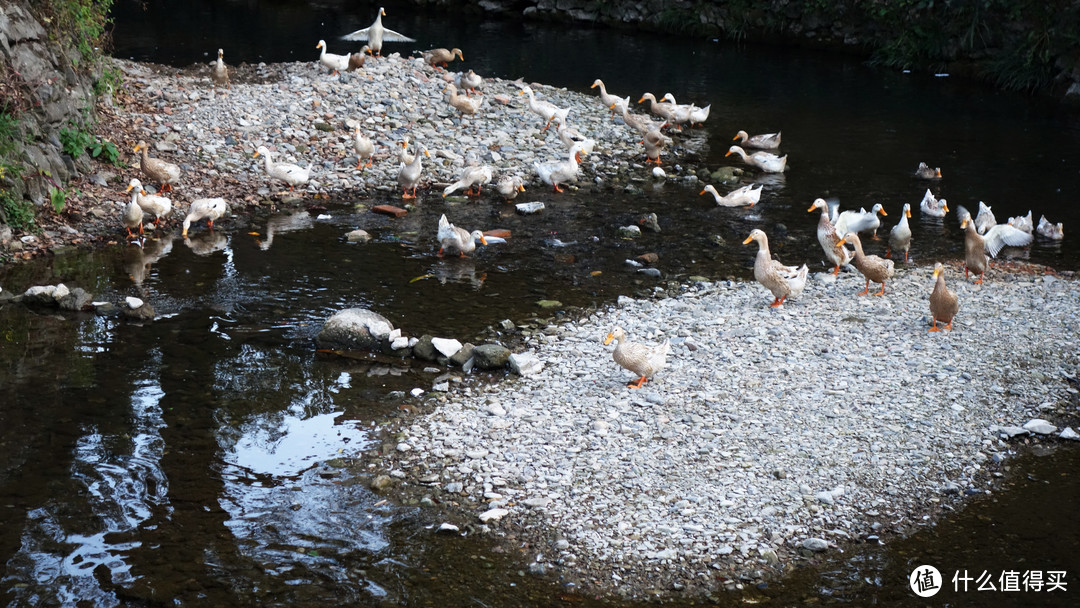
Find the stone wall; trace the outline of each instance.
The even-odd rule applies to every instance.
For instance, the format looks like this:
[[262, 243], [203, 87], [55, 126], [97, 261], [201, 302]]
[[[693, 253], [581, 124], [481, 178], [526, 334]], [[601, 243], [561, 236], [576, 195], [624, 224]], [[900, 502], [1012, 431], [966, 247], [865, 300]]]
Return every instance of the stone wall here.
[[48, 32], [32, 15], [29, 2], [22, 0], [0, 0], [0, 110], [6, 109], [18, 118], [20, 134], [16, 156], [24, 165], [23, 175], [17, 180], [6, 174], [0, 186], [18, 197], [26, 196], [39, 206], [47, 202], [50, 183], [43, 173], [47, 172], [57, 184], [66, 184], [77, 172], [76, 162], [63, 152], [58, 133], [73, 121], [82, 122], [85, 118], [83, 111], [94, 108], [93, 75], [75, 69], [71, 58], [76, 52], [50, 39]]

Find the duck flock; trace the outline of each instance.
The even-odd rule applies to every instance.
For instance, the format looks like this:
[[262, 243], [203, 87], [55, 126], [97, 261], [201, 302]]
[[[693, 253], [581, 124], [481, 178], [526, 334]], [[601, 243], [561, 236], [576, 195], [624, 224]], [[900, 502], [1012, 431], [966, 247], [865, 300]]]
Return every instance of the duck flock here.
[[[460, 192], [472, 197], [482, 196], [483, 188], [494, 181], [498, 198], [511, 203], [533, 178], [558, 193], [581, 176], [581, 158], [592, 153], [597, 142], [571, 126], [569, 110], [539, 97], [529, 85], [514, 81], [530, 110], [543, 121], [543, 130], [555, 129], [563, 159], [532, 164], [531, 171], [507, 171], [496, 181], [497, 168], [481, 163], [477, 154], [469, 153], [457, 179], [442, 190], [443, 197]], [[867, 280], [861, 295], [869, 294], [871, 282], [881, 286], [873, 295], [882, 296], [896, 268], [891, 256], [903, 254], [906, 263], [911, 243], [911, 204], [904, 204], [897, 223], [887, 232], [888, 248], [884, 258], [864, 252], [860, 233], [876, 240], [887, 210], [877, 203], [869, 210], [840, 210], [837, 200], [816, 199], [808, 210], [820, 212], [816, 236], [835, 276], [842, 265], [852, 264]], [[649, 114], [631, 112], [631, 98], [611, 94], [599, 78], [591, 84], [609, 114], [640, 136], [646, 163], [655, 165], [654, 174], [662, 178], [665, 150], [687, 125], [700, 125], [708, 119], [711, 105], [679, 104], [670, 92], [659, 99], [647, 91], [637, 101], [648, 104]], [[1036, 235], [1051, 240], [1063, 239], [1063, 227], [1042, 216], [1036, 225], [1031, 212], [998, 225], [990, 207], [981, 202], [974, 218], [963, 206], [956, 211], [965, 233], [964, 274], [975, 273], [980, 284], [990, 262], [1004, 246], [1028, 246]], [[149, 156], [147, 143], [140, 141], [136, 148], [143, 179], [131, 178], [127, 190], [133, 194], [121, 217], [130, 238], [143, 231], [143, 222], [152, 218], [157, 225], [172, 212], [172, 201], [163, 195], [184, 178], [179, 165]], [[753, 276], [775, 296], [772, 306], [780, 306], [790, 297], [798, 297], [807, 284], [808, 268], [785, 265], [772, 257], [766, 232], [754, 229], [744, 242], [758, 244]], [[318, 40], [319, 63], [333, 74], [361, 70], [366, 62], [381, 57], [383, 42], [413, 42], [411, 38], [382, 26], [385, 11], [381, 7], [372, 26], [343, 36], [342, 40], [367, 42], [359, 52], [343, 55], [329, 53], [326, 41]], [[787, 168], [787, 155], [779, 155], [781, 132], [752, 135], [740, 129], [725, 156], [737, 155], [747, 166], [765, 173], [783, 173]], [[463, 118], [477, 120], [489, 97], [478, 92], [485, 80], [470, 70], [444, 77], [446, 102]], [[424, 180], [424, 158], [431, 158], [427, 147], [406, 137], [399, 140], [397, 183], [403, 200], [414, 199]], [[648, 347], [627, 342], [624, 331], [612, 331], [620, 363], [640, 376], [637, 386], [663, 365], [664, 345]], [[499, 238], [455, 226], [444, 214], [438, 225], [439, 256], [448, 254], [463, 256]], [[254, 152], [268, 177], [293, 189], [309, 183], [314, 167], [275, 161], [272, 146], [262, 145]], [[947, 330], [958, 309], [957, 297], [946, 285], [942, 268], [934, 270], [937, 281], [930, 299], [934, 332], [941, 322]], [[202, 198], [192, 201], [183, 221], [184, 238], [192, 225], [205, 219], [209, 228], [229, 211], [225, 198]], [[700, 194], [712, 194], [718, 206], [751, 207], [761, 200], [762, 184], [750, 184], [722, 194], [712, 185], [706, 185]], [[358, 171], [372, 166], [377, 146], [358, 124], [352, 131]], [[439, 72], [465, 55], [461, 49], [438, 48], [420, 52], [424, 62]], [[950, 210], [945, 199], [937, 199], [928, 187], [919, 207], [923, 216], [943, 219]], [[220, 48], [210, 71], [214, 89], [231, 87], [229, 71]], [[942, 180], [941, 170], [920, 162], [914, 177], [929, 180]], [[143, 185], [144, 181], [157, 190], [151, 194]]]

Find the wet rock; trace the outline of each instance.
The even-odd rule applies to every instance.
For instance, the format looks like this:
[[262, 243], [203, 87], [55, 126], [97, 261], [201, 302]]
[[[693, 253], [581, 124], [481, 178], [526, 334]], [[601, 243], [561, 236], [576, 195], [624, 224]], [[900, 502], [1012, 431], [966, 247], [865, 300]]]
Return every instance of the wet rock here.
[[618, 229], [618, 233], [620, 237], [627, 238], [636, 238], [641, 236], [641, 230], [639, 226], [635, 225], [626, 225], [628, 226], [623, 226]]
[[452, 364], [459, 367], [463, 367], [473, 356], [475, 348], [471, 343], [465, 343], [453, 354], [449, 358]]
[[22, 296], [21, 301], [24, 305], [31, 306], [42, 306], [55, 307], [59, 305], [59, 300], [68, 295], [68, 289], [62, 285], [51, 285], [33, 286], [27, 289]]
[[472, 354], [475, 360], [474, 365], [479, 369], [499, 369], [505, 367], [509, 359], [511, 351], [502, 345], [496, 344], [484, 344], [474, 348]]
[[337, 312], [329, 318], [315, 339], [316, 344], [319, 348], [349, 350], [377, 350], [393, 329], [392, 324], [384, 317], [370, 310], [361, 308], [352, 308]]
[[1069, 440], [1080, 440], [1080, 435], [1070, 427], [1065, 427], [1059, 435], [1059, 438]]
[[367, 242], [371, 240], [371, 235], [362, 229], [357, 229], [346, 234], [347, 241], [357, 243]]
[[370, 489], [376, 492], [381, 492], [393, 487], [393, 479], [388, 475], [382, 474], [384, 475], [379, 475], [372, 479], [369, 485]]
[[435, 361], [439, 355], [433, 343], [433, 336], [425, 334], [419, 338], [412, 348], [413, 356], [419, 359], [427, 361]]
[[445, 522], [443, 522], [435, 532], [441, 534], [456, 535], [460, 535], [460, 528], [456, 525]]
[[557, 300], [544, 299], [536, 302], [539, 307], [547, 309], [557, 308], [562, 306], [561, 302]]
[[[122, 316], [133, 320], [142, 321], [152, 320], [156, 315], [154, 308], [148, 302], [144, 302], [136, 298], [128, 298], [128, 306], [120, 307]], [[137, 300], [138, 306], [133, 306]]]
[[827, 550], [829, 545], [827, 541], [817, 538], [807, 538], [801, 543], [801, 547], [813, 552], [822, 552]]
[[59, 300], [59, 307], [65, 310], [76, 311], [84, 311], [92, 309], [92, 295], [81, 288], [77, 287], [71, 290], [70, 293]]
[[107, 317], [117, 316], [120, 312], [120, 308], [110, 302], [100, 302], [93, 304], [95, 312], [98, 316]]

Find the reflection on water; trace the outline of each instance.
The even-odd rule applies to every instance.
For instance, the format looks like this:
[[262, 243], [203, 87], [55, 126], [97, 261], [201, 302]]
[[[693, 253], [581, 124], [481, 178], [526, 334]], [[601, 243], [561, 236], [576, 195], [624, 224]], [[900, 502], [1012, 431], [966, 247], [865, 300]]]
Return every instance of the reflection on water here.
[[[70, 486], [70, 492], [57, 495], [43, 505], [28, 511], [20, 548], [8, 562], [4, 582], [12, 591], [14, 605], [34, 605], [38, 603], [72, 605], [78, 601], [92, 601], [99, 606], [115, 606], [121, 604], [110, 586], [130, 583], [134, 578], [127, 553], [141, 544], [133, 533], [155, 513], [166, 518], [170, 510], [168, 480], [159, 463], [165, 447], [160, 431], [165, 425], [159, 403], [163, 394], [155, 379], [147, 378], [137, 382], [137, 387], [130, 399], [129, 426], [109, 432], [90, 427], [75, 445], [69, 479], [57, 481]], [[152, 372], [161, 362], [159, 354], [147, 362], [145, 369]], [[41, 587], [20, 584], [31, 580], [37, 582]]]

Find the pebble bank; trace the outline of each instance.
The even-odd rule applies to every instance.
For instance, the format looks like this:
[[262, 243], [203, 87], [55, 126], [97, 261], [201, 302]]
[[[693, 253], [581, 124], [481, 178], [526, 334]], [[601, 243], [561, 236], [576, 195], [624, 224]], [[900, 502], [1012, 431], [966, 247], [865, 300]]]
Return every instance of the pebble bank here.
[[[402, 428], [391, 476], [439, 489], [436, 495], [465, 504], [497, 531], [512, 530], [533, 540], [532, 570], [556, 569], [566, 579], [628, 594], [735, 585], [773, 576], [796, 561], [850, 542], [880, 542], [930, 522], [942, 508], [955, 508], [964, 496], [990, 491], [997, 468], [1019, 439], [1037, 433], [1050, 440], [1077, 438], [1071, 428], [1060, 429], [1044, 419], [1075, 419], [1077, 412], [1078, 284], [1050, 275], [993, 271], [983, 286], [963, 281], [961, 269], [952, 265], [947, 276], [962, 305], [951, 332], [929, 333], [928, 296], [933, 286], [930, 267], [900, 271], [883, 297], [857, 296], [864, 282], [856, 272], [815, 276], [800, 298], [770, 310], [771, 294], [754, 282], [696, 283], [676, 297], [647, 300], [620, 298], [618, 304], [573, 322], [546, 328], [529, 341], [544, 366], [540, 372], [494, 385], [460, 385], [431, 413]], [[669, 365], [639, 391], [626, 388], [633, 374], [616, 366], [602, 340], [614, 326], [624, 327], [631, 341], [654, 343], [671, 338]]]

